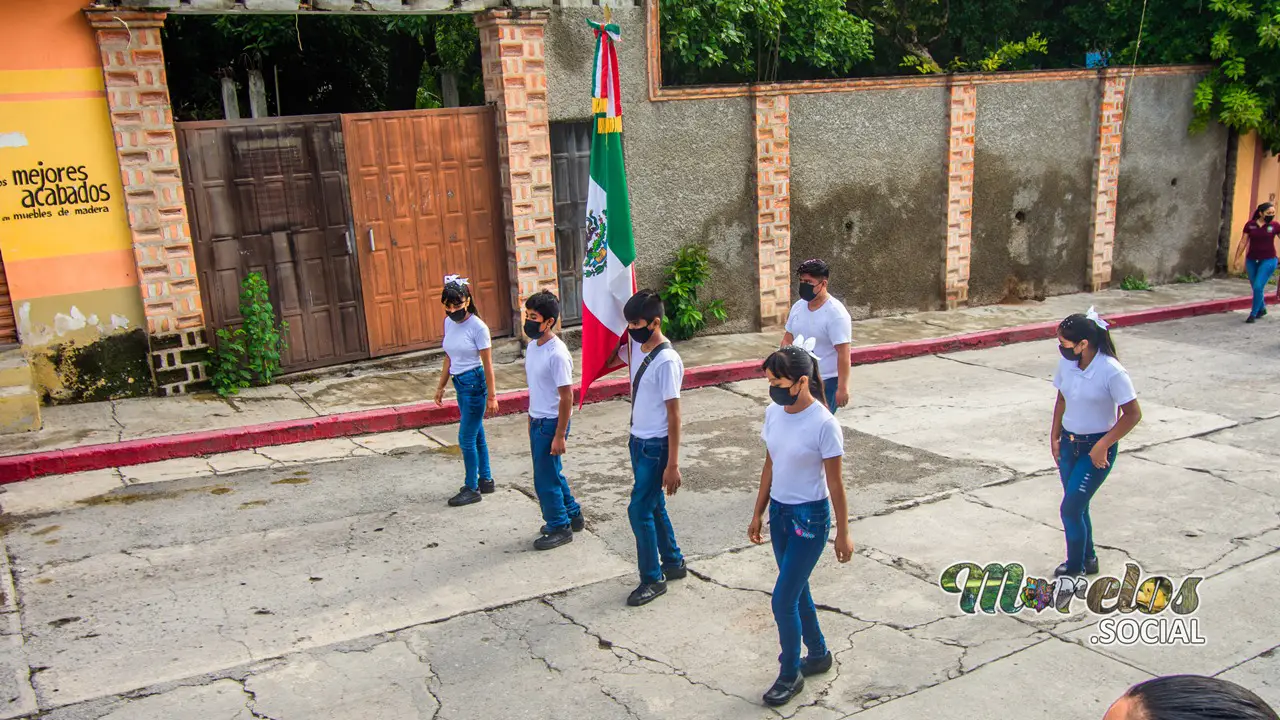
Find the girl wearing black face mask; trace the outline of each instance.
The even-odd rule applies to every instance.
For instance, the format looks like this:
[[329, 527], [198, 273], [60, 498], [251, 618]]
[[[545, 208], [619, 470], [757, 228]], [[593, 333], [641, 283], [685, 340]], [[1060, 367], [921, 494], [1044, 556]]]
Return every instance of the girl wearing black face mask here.
[[[764, 363], [773, 402], [766, 410], [762, 435], [767, 449], [757, 498], [747, 536], [752, 543], [761, 544], [765, 510], [769, 513], [770, 537], [779, 573], [772, 595], [772, 609], [778, 628], [781, 648], [779, 677], [763, 698], [769, 706], [788, 704], [804, 687], [804, 677], [828, 672], [834, 660], [820, 629], [809, 585], [809, 577], [826, 547], [834, 509], [836, 534], [835, 551], [839, 563], [850, 561], [854, 547], [849, 535], [847, 503], [842, 478], [843, 435], [841, 428], [826, 407], [817, 358], [802, 346], [789, 345], [771, 354]], [[808, 657], [801, 659], [801, 644], [808, 648]]]
[[450, 506], [462, 506], [479, 502], [484, 495], [495, 491], [482, 421], [486, 413], [495, 414], [498, 410], [491, 352], [491, 338], [489, 328], [476, 314], [468, 280], [454, 275], [446, 277], [441, 299], [445, 311], [443, 348], [445, 352], [444, 364], [434, 400], [437, 405], [442, 404], [446, 382], [452, 379], [457, 396], [460, 414], [459, 445], [464, 459], [465, 473], [464, 486], [449, 501]]
[[1067, 546], [1066, 561], [1055, 570], [1055, 576], [1093, 575], [1100, 572], [1089, 511], [1090, 501], [1107, 477], [1117, 457], [1117, 443], [1140, 422], [1141, 413], [1130, 377], [1116, 357], [1116, 349], [1105, 322], [1090, 308], [1088, 313], [1069, 316], [1059, 325], [1059, 351], [1062, 356], [1053, 380], [1058, 391], [1051, 428], [1051, 449], [1065, 493], [1060, 510]]

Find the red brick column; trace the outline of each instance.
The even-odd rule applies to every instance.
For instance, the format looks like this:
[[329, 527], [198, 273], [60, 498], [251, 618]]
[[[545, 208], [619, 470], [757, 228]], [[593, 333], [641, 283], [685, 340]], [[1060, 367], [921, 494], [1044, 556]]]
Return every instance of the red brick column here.
[[968, 302], [972, 231], [972, 209], [974, 166], [974, 149], [977, 105], [976, 86], [971, 83], [955, 83], [950, 87], [950, 114], [949, 129], [947, 233], [945, 276], [945, 295], [948, 309], [953, 309]]
[[761, 329], [785, 326], [790, 306], [790, 214], [789, 191], [790, 167], [789, 136], [789, 97], [785, 95], [756, 96], [756, 114], [757, 225], [758, 276]]
[[513, 310], [519, 314], [526, 298], [542, 290], [558, 292], [558, 268], [554, 229], [551, 157], [546, 92], [544, 34], [548, 13], [494, 9], [478, 15], [475, 21], [479, 30], [486, 101], [495, 104], [505, 232], [510, 262]]
[[101, 55], [111, 121], [114, 131], [150, 343], [157, 387], [162, 394], [180, 394], [206, 379], [202, 362], [207, 348], [203, 313], [183, 188], [160, 35], [165, 13], [91, 9], [84, 11], [96, 34]]
[[1095, 187], [1095, 201], [1089, 278], [1091, 290], [1095, 292], [1107, 288], [1111, 281], [1116, 219], [1116, 208], [1123, 133], [1123, 116], [1126, 79], [1115, 70], [1104, 72], [1103, 81], [1098, 152]]

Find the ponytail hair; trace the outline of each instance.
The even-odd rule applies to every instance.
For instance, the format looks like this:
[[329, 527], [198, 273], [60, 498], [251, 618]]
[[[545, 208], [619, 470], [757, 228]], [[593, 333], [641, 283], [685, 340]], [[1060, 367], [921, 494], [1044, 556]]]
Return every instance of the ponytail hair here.
[[1059, 335], [1073, 343], [1087, 341], [1096, 348], [1098, 352], [1118, 359], [1118, 352], [1109, 330], [1083, 314], [1073, 314], [1062, 321], [1058, 328]]
[[1256, 222], [1262, 219], [1266, 212], [1274, 207], [1274, 204], [1270, 202], [1265, 202], [1256, 207], [1252, 220]]
[[807, 377], [809, 381], [810, 392], [814, 399], [825, 407], [826, 403], [825, 392], [817, 359], [801, 347], [791, 345], [779, 349], [768, 356], [760, 366], [777, 377], [795, 382]]

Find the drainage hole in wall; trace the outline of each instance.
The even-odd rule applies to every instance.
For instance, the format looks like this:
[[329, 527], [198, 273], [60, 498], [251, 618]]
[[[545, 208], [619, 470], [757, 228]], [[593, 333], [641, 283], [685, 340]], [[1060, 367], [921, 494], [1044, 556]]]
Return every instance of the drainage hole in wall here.
[[1015, 220], [1020, 223], [1025, 222], [1026, 218], [1025, 212], [1021, 211], [1016, 211], [1014, 217]]
[[853, 222], [851, 221], [845, 221], [844, 226], [846, 231], [852, 231], [854, 226]]
[[1171, 181], [1171, 186], [1177, 186], [1178, 182], [1177, 178], [1173, 178]]

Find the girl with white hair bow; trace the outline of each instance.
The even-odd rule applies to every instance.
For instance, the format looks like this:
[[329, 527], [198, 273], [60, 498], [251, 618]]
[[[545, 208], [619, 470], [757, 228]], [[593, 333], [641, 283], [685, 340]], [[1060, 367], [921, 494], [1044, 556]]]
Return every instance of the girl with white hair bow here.
[[454, 507], [480, 502], [483, 494], [493, 493], [495, 489], [483, 425], [485, 414], [494, 415], [498, 410], [495, 376], [492, 363], [490, 330], [477, 314], [468, 279], [448, 274], [440, 299], [445, 311], [443, 348], [445, 352], [444, 364], [434, 400], [437, 405], [442, 404], [446, 383], [452, 379], [456, 394], [460, 415], [458, 442], [464, 459], [465, 472], [464, 485], [447, 503]]
[[1066, 539], [1066, 561], [1055, 570], [1055, 576], [1095, 575], [1100, 571], [1094, 544], [1094, 534], [1089, 511], [1091, 500], [1107, 477], [1117, 457], [1117, 443], [1141, 421], [1141, 412], [1131, 379], [1120, 362], [1106, 322], [1091, 308], [1084, 314], [1075, 314], [1063, 319], [1058, 329], [1060, 360], [1053, 381], [1058, 391], [1051, 428], [1051, 449], [1065, 493], [1060, 509]]

